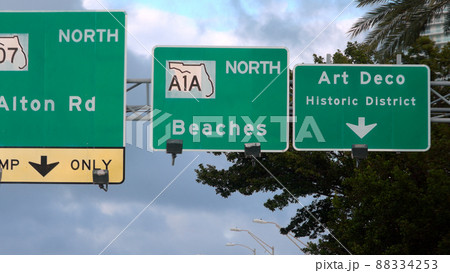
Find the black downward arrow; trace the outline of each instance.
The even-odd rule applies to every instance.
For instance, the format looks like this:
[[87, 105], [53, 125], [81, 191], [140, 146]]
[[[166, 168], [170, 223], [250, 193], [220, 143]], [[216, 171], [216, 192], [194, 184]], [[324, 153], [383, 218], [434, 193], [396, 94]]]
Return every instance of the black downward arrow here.
[[40, 164], [32, 162], [29, 162], [30, 165], [44, 177], [51, 171], [59, 164], [59, 162], [51, 163], [52, 164], [47, 164], [47, 156], [41, 156], [41, 160]]

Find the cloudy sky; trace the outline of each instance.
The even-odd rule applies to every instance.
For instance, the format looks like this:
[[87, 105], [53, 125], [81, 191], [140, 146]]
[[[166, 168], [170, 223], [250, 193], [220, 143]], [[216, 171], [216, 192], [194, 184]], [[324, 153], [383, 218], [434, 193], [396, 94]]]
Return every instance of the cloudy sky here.
[[[216, 195], [214, 189], [195, 182], [195, 168], [201, 163], [227, 167], [226, 159], [201, 152], [186, 152], [177, 158], [175, 166], [171, 166], [171, 157], [163, 152], [149, 152], [146, 146], [138, 147], [129, 134], [126, 149], [126, 181], [121, 185], [110, 186], [110, 190], [106, 193], [91, 185], [46, 185], [0, 184], [0, 254], [248, 254], [252, 252], [242, 247], [225, 247], [228, 242], [244, 244], [256, 249], [257, 254], [264, 254], [262, 248], [246, 233], [229, 231], [234, 227], [248, 229], [275, 248], [275, 254], [299, 254], [298, 249], [285, 237], [279, 234], [275, 226], [252, 223], [252, 219], [259, 218], [285, 226], [300, 205], [293, 205], [282, 211], [272, 212], [263, 207], [264, 201], [272, 195], [265, 193], [244, 197], [236, 194], [226, 199]], [[365, 12], [349, 0], [284, 1], [266, 0], [219, 0], [215, 1], [199, 0], [87, 0], [0, 0], [0, 10], [126, 10], [128, 17], [127, 58], [127, 78], [151, 78], [151, 52], [154, 45], [211, 45], [234, 46], [280, 46], [288, 48], [292, 63], [312, 63], [312, 53], [324, 56], [339, 49], [343, 50], [349, 38], [346, 33], [354, 21]], [[144, 99], [143, 89], [138, 89], [129, 93], [127, 99], [127, 105], [141, 104]], [[172, 181], [173, 183], [159, 197], [155, 199]], [[174, 180], [184, 168], [184, 173]]]

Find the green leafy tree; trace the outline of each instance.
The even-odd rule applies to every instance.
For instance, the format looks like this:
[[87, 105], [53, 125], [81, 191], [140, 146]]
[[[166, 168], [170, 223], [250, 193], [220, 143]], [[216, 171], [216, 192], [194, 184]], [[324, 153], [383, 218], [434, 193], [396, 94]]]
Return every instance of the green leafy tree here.
[[[305, 197], [313, 200], [310, 204], [298, 209], [288, 225], [282, 229], [282, 233], [292, 232], [298, 237], [307, 237], [313, 239], [304, 250], [313, 254], [356, 254], [450, 254], [450, 139], [450, 126], [446, 124], [432, 124], [432, 143], [430, 151], [422, 153], [369, 153], [369, 157], [357, 168], [349, 152], [297, 152], [291, 148], [283, 153], [263, 153], [259, 161], [264, 167], [253, 163], [251, 158], [247, 158], [241, 153], [225, 153], [226, 158], [233, 164], [227, 169], [218, 169], [214, 166], [201, 164], [197, 170], [197, 182], [214, 187], [217, 193], [225, 198], [235, 193], [250, 195], [259, 192], [270, 192], [274, 194], [263, 205], [272, 211], [281, 210]], [[337, 52], [333, 56], [333, 62], [341, 61], [345, 63], [379, 63], [381, 59], [367, 44], [349, 43], [346, 50]], [[449, 49], [444, 49], [436, 52], [432, 49], [426, 49], [442, 62]], [[317, 63], [323, 62], [323, 57], [315, 55], [314, 58]], [[415, 54], [422, 49], [419, 45], [411, 54]], [[414, 56], [406, 55], [411, 60], [415, 60]]]
[[431, 72], [431, 79], [434, 80], [437, 78], [442, 78], [450, 73], [449, 69], [450, 61], [449, 57], [450, 49], [450, 44], [448, 44], [440, 50], [436, 47], [435, 42], [431, 40], [428, 37], [424, 36], [418, 38], [414, 44], [408, 48], [407, 53], [403, 58], [405, 63], [411, 63], [422, 64], [426, 65], [430, 68]]
[[[353, 38], [366, 31], [369, 31], [366, 38], [366, 42], [374, 48], [378, 48], [382, 51], [392, 54], [396, 51], [401, 51], [406, 49], [416, 41], [422, 31], [424, 31], [426, 24], [430, 22], [434, 17], [442, 15], [445, 8], [450, 4], [450, 0], [397, 0], [393, 1], [387, 0], [358, 0], [358, 7], [375, 6], [375, 8], [367, 13], [354, 24], [349, 32]], [[450, 12], [445, 17], [445, 29], [448, 30], [450, 26]]]
[[[369, 45], [365, 43], [360, 43], [356, 42], [348, 42], [347, 47], [343, 52], [338, 49], [336, 53], [333, 54], [332, 58], [332, 62], [336, 64], [372, 64], [380, 62], [383, 62], [382, 56], [378, 54], [372, 49], [371, 49]], [[325, 64], [325, 59], [321, 56], [313, 54], [313, 59], [314, 63], [319, 64]]]
[[[326, 224], [333, 234], [337, 238], [354, 254], [450, 254], [450, 213], [448, 209], [450, 202], [450, 164], [448, 160], [450, 153], [448, 148], [450, 128], [447, 124], [433, 125], [432, 148], [428, 153], [408, 153], [404, 154], [386, 153], [377, 153], [371, 154], [361, 167], [354, 171], [354, 175], [347, 177], [342, 184], [342, 194], [337, 194], [328, 200], [330, 207], [328, 212], [329, 220]], [[314, 254], [346, 254], [339, 243], [328, 235], [324, 235], [318, 243], [310, 244], [310, 252]], [[295, 225], [293, 221], [286, 229], [298, 234], [302, 229], [301, 225]], [[292, 219], [305, 222], [307, 218], [298, 214]]]

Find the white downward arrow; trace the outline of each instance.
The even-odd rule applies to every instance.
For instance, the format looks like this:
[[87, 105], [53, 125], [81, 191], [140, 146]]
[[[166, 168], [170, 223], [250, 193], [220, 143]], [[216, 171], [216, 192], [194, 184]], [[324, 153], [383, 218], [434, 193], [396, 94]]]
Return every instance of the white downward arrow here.
[[358, 120], [358, 125], [350, 124], [351, 123], [346, 123], [347, 126], [362, 139], [363, 138], [377, 125], [377, 123], [368, 125], [365, 125], [365, 117], [359, 117]]

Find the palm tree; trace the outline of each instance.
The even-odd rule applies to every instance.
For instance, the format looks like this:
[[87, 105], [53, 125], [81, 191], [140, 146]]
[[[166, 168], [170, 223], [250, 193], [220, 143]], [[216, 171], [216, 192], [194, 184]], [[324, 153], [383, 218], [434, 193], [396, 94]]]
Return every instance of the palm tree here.
[[[371, 5], [377, 5], [373, 10], [368, 12], [353, 25], [349, 32], [353, 38], [366, 31], [371, 30], [366, 37], [366, 42], [383, 53], [393, 53], [398, 50], [403, 50], [415, 42], [425, 28], [426, 24], [430, 22], [432, 18], [442, 15], [445, 8], [450, 5], [450, 0], [396, 0], [392, 1], [388, 0], [357, 0], [359, 8]], [[445, 15], [445, 22], [444, 31], [450, 30], [450, 12]]]

